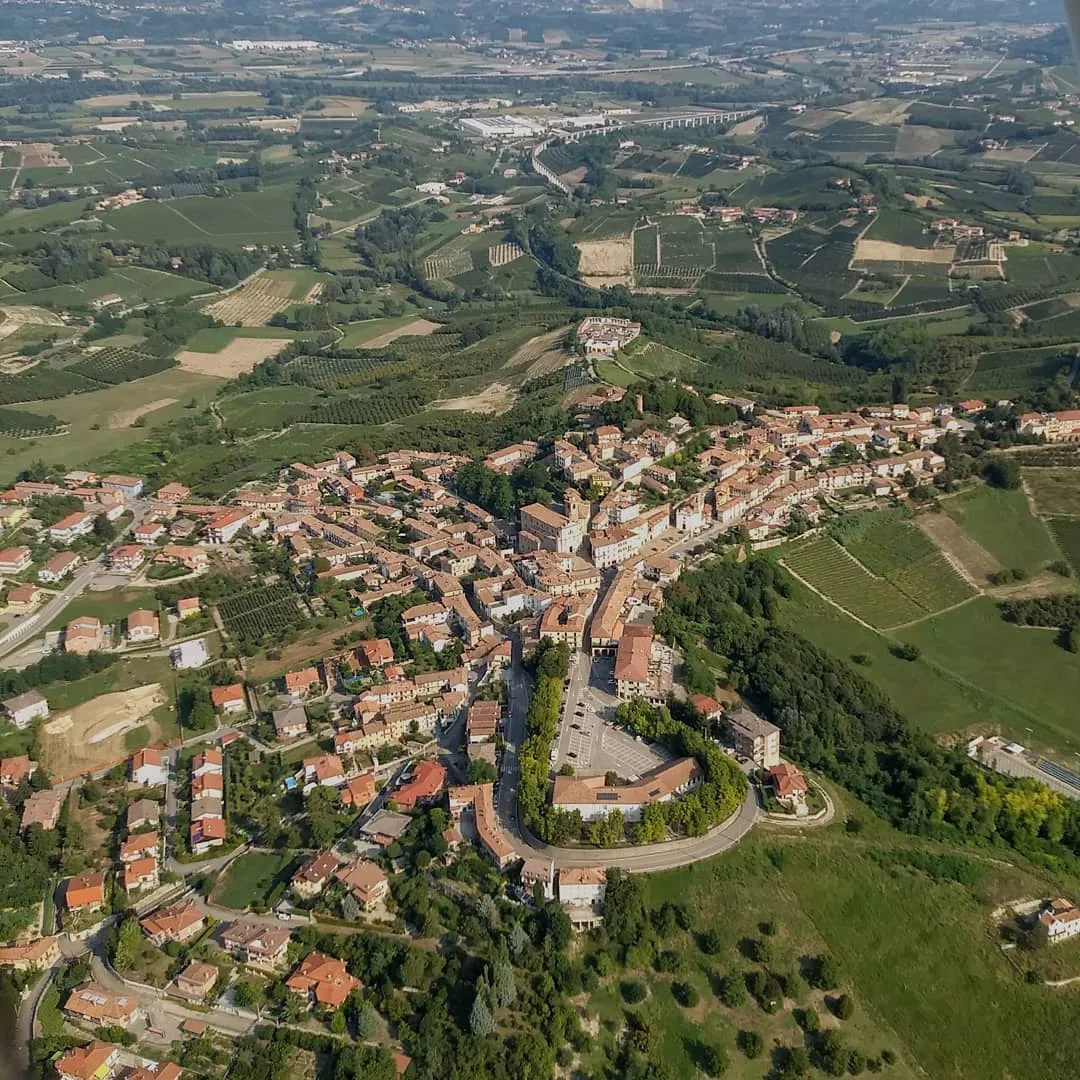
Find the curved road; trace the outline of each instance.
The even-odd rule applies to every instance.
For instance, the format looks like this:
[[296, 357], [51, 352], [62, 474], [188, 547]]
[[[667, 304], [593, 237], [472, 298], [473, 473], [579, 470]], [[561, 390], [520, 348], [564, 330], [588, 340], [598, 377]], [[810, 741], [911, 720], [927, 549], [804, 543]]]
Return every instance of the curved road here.
[[618, 867], [639, 872], [652, 872], [676, 868], [718, 855], [734, 847], [759, 819], [761, 811], [756, 794], [752, 788], [743, 804], [732, 816], [703, 836], [688, 838], [657, 844], [610, 849], [553, 847], [540, 842], [525, 830], [520, 820], [517, 796], [519, 771], [518, 751], [525, 737], [525, 720], [530, 698], [530, 679], [520, 661], [519, 644], [515, 641], [515, 659], [507, 674], [507, 714], [497, 806], [498, 819], [519, 856], [551, 858], [556, 868], [591, 866]]

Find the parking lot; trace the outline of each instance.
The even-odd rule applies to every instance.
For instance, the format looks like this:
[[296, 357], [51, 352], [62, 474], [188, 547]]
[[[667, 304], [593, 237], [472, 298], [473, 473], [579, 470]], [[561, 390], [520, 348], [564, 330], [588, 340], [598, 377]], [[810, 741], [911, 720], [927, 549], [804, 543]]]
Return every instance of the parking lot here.
[[612, 771], [627, 779], [632, 779], [664, 763], [670, 756], [661, 748], [645, 744], [612, 723], [619, 701], [610, 688], [611, 661], [607, 659], [590, 660], [587, 655], [578, 654], [572, 663], [568, 687], [564, 696], [564, 705], [553, 765], [555, 771], [567, 764], [579, 773]]

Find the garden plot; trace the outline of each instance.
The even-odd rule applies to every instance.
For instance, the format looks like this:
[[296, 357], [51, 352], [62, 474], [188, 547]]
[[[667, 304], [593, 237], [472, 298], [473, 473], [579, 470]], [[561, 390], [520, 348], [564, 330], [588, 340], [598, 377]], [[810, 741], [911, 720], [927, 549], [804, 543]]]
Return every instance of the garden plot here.
[[272, 278], [262, 275], [207, 306], [204, 311], [227, 325], [256, 326], [265, 325], [273, 315], [286, 310], [296, 302], [293, 298], [294, 283], [288, 280]]

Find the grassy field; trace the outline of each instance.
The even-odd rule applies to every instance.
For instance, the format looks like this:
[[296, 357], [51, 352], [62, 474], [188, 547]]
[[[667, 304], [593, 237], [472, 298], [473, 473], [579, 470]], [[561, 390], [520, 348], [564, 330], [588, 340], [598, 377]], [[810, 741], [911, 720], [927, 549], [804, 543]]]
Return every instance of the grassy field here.
[[1030, 468], [1023, 471], [1023, 479], [1033, 495], [1039, 514], [1068, 517], [1080, 516], [1080, 469], [1072, 468]]
[[241, 910], [264, 901], [278, 881], [282, 879], [294, 861], [293, 855], [285, 853], [249, 852], [240, 856], [230, 864], [215, 887], [213, 898], [215, 903], [225, 907]]
[[225, 422], [231, 427], [242, 429], [272, 429], [288, 423], [319, 397], [319, 391], [309, 387], [290, 386], [286, 387], [270, 387], [244, 393], [228, 395], [221, 399], [218, 408]]
[[[645, 886], [649, 906], [676, 900], [693, 908], [693, 934], [715, 928], [721, 949], [709, 957], [688, 935], [678, 931], [660, 944], [678, 957], [679, 973], [630, 972], [650, 985], [649, 998], [633, 1009], [653, 1021], [664, 1062], [676, 1078], [699, 1077], [694, 1060], [699, 1041], [718, 1044], [729, 1052], [726, 1076], [758, 1079], [770, 1072], [769, 1049], [803, 1044], [793, 1013], [796, 1007], [813, 1008], [822, 1019], [822, 1031], [837, 1027], [847, 1044], [874, 1058], [887, 1048], [899, 1059], [881, 1075], [980, 1080], [988, 1076], [1013, 1080], [1056, 1080], [1071, 1076], [1080, 1038], [1068, 1020], [1075, 1000], [1065, 994], [1025, 983], [996, 949], [989, 914], [994, 904], [1028, 895], [1048, 895], [1060, 886], [1032, 870], [996, 863], [974, 854], [966, 861], [973, 885], [940, 881], [912, 865], [922, 854], [941, 852], [940, 847], [902, 837], [855, 808], [867, 824], [857, 841], [835, 828], [801, 834], [762, 833], [719, 859], [648, 877]], [[830, 955], [840, 967], [841, 986], [856, 1003], [852, 1019], [841, 1022], [831, 1017], [819, 990], [809, 990], [771, 1016], [751, 1002], [732, 1010], [720, 1005], [715, 991], [716, 977], [762, 969], [744, 956], [766, 922], [775, 923], [768, 969], [780, 973], [803, 967], [813, 956]], [[613, 977], [591, 996], [590, 1007], [601, 1020], [600, 1042], [621, 1024], [625, 1007]], [[755, 1031], [763, 1037], [767, 1057], [750, 1062], [734, 1048], [738, 1031]], [[684, 1010], [671, 995], [671, 979], [690, 983], [700, 992], [700, 1005]]]
[[186, 350], [201, 352], [218, 352], [239, 338], [280, 339], [308, 339], [316, 335], [271, 326], [237, 327], [222, 326], [206, 328], [198, 331], [183, 345]]
[[859, 672], [887, 693], [902, 713], [913, 723], [932, 734], [966, 729], [990, 719], [1011, 731], [1022, 731], [1029, 723], [1027, 715], [978, 686], [959, 679], [937, 663], [936, 657], [925, 653], [915, 661], [902, 660], [891, 653], [894, 639], [867, 629], [842, 613], [796, 582], [791, 602], [781, 607], [781, 617], [785, 624], [831, 654], [843, 658], [860, 657]]
[[1072, 517], [1052, 517], [1047, 519], [1047, 525], [1063, 555], [1072, 568], [1074, 575], [1080, 575], [1080, 519]]
[[1022, 492], [1004, 490], [981, 485], [974, 489], [942, 502], [946, 512], [976, 541], [1008, 568], [1018, 568], [1034, 573], [1059, 556], [1043, 523], [1032, 515]]
[[292, 244], [296, 239], [292, 218], [292, 202], [294, 191], [292, 185], [277, 185], [255, 192], [238, 193], [226, 198], [192, 197], [160, 201], [145, 201], [111, 213], [109, 221], [121, 236], [180, 243], [197, 242], [201, 239], [226, 246], [235, 246], [247, 243]]
[[[48, 464], [65, 464], [72, 467], [145, 438], [146, 430], [187, 414], [184, 406], [193, 401], [202, 406], [212, 398], [223, 380], [176, 369], [103, 390], [56, 400], [19, 405], [30, 412], [51, 413], [70, 425], [69, 435], [25, 440], [0, 436], [0, 483], [8, 483], [32, 462], [40, 460]], [[123, 420], [124, 415], [158, 403], [164, 403], [145, 414], [145, 428], [115, 425]]]
[[[1074, 705], [1080, 697], [1080, 667], [1074, 655], [1057, 645], [1054, 630], [1022, 628], [1003, 621], [992, 598], [981, 597], [966, 605], [898, 632], [897, 637], [917, 645], [928, 660], [960, 682], [983, 691], [1001, 705], [1000, 715], [996, 708], [987, 710], [982, 719], [987, 725], [1000, 724], [1008, 733], [1026, 742], [1025, 736], [1070, 751], [1080, 751], [1080, 719]], [[1019, 716], [1025, 720], [1020, 731], [1014, 726]]]
[[157, 682], [170, 694], [173, 684], [172, 670], [167, 658], [159, 656], [139, 659], [122, 659], [106, 670], [71, 683], [57, 684], [49, 687], [45, 692], [53, 712], [71, 708], [104, 694], [133, 688]]

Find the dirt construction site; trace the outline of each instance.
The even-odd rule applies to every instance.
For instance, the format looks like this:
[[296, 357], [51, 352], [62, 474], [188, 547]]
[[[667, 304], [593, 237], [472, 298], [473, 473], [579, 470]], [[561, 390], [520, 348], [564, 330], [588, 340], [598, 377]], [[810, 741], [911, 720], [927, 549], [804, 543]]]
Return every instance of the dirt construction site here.
[[[159, 683], [153, 683], [128, 690], [105, 694], [65, 712], [54, 715], [41, 728], [40, 737], [42, 765], [55, 777], [67, 777], [123, 760], [129, 753], [124, 737], [127, 733], [144, 724], [154, 710], [167, 704], [167, 696]], [[148, 741], [153, 742], [158, 733], [151, 729]]]

